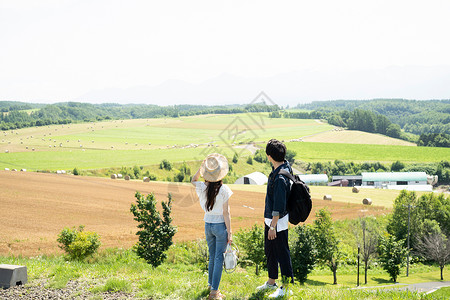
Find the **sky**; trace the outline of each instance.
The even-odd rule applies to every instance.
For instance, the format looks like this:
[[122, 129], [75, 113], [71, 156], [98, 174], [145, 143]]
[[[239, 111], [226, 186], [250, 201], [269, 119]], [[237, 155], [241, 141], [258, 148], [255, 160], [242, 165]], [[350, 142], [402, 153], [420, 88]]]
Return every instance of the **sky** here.
[[[450, 17], [450, 1], [381, 0], [249, 1], [180, 1], [48, 0], [0, 0], [0, 100], [8, 100], [49, 103], [81, 99], [85, 102], [100, 102], [117, 92], [121, 102], [151, 102], [155, 104], [176, 103], [177, 88], [183, 93], [183, 85], [190, 87], [189, 102], [196, 97], [205, 102], [212, 98], [216, 87], [218, 91], [229, 86], [227, 97], [233, 98], [242, 93], [247, 98], [261, 90], [274, 94], [284, 103], [304, 101], [352, 98], [400, 97], [421, 99], [450, 98], [450, 84], [444, 80], [450, 73]], [[423, 70], [440, 70], [428, 72], [429, 77], [404, 82], [404, 89], [398, 90], [380, 84], [363, 88], [359, 85], [336, 90], [329, 78], [352, 80], [368, 73], [386, 77], [393, 68], [407, 70], [397, 73], [407, 77], [411, 67], [421, 75]], [[295, 85], [309, 76], [315, 78], [311, 88], [298, 89]], [[291, 84], [275, 85], [284, 75]], [[259, 82], [251, 89], [244, 88], [248, 82]], [[431, 82], [438, 71], [440, 85]], [[235, 86], [223, 77], [241, 82]], [[320, 82], [330, 93], [320, 92]], [[410, 85], [415, 87], [414, 93], [408, 93]], [[152, 94], [146, 100], [142, 93]], [[127, 94], [134, 94], [134, 98], [127, 98]]]

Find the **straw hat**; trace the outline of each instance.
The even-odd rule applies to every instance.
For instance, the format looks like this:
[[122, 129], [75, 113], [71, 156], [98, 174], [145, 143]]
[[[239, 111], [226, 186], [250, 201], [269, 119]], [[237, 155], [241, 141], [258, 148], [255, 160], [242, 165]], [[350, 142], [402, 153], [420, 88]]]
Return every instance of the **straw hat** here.
[[215, 182], [219, 181], [224, 178], [227, 174], [229, 170], [228, 162], [226, 158], [222, 155], [214, 153], [207, 156], [200, 169], [200, 175], [207, 181], [211, 182]]

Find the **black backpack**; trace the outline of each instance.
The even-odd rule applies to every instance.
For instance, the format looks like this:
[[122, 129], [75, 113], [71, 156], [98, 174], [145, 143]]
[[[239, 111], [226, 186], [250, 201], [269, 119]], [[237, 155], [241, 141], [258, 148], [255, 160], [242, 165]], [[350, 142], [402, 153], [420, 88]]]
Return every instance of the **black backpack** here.
[[292, 181], [291, 191], [287, 200], [287, 210], [289, 214], [289, 222], [294, 225], [296, 225], [300, 222], [304, 222], [308, 217], [310, 213], [312, 208], [312, 204], [309, 187], [301, 180], [298, 175], [293, 175], [285, 170], [280, 170], [278, 174], [284, 175]]

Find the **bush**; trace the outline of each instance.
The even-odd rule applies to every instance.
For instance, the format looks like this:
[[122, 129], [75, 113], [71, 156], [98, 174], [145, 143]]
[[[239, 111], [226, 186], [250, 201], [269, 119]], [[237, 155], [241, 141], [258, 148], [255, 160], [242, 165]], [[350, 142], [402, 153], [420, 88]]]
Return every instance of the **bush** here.
[[164, 169], [170, 171], [171, 171], [173, 167], [172, 162], [171, 164], [168, 160], [164, 159], [165, 160], [161, 161], [160, 165], [160, 169]]
[[317, 252], [313, 229], [308, 225], [301, 225], [294, 228], [297, 237], [293, 244], [291, 251], [293, 272], [296, 279], [302, 284], [306, 282], [308, 274], [312, 271], [316, 262]]
[[238, 156], [236, 152], [233, 157], [232, 161], [235, 165], [238, 161]]
[[139, 237], [139, 241], [137, 245], [136, 250], [138, 256], [145, 259], [148, 263], [155, 267], [156, 267], [162, 263], [166, 257], [166, 252], [172, 244], [172, 239], [176, 232], [176, 228], [172, 224], [172, 218], [170, 217], [172, 204], [172, 198], [170, 193], [167, 202], [161, 202], [163, 210], [163, 214], [162, 218], [156, 207], [157, 202], [153, 193], [149, 194], [145, 197], [138, 192], [135, 193], [137, 204], [131, 204], [130, 212], [134, 214], [134, 219], [139, 223], [138, 227], [140, 230], [136, 233]]
[[89, 256], [93, 255], [97, 251], [101, 244], [100, 239], [97, 233], [93, 232], [84, 232], [84, 226], [81, 224], [77, 230], [74, 226], [72, 229], [65, 227], [58, 236], [57, 240], [61, 245], [58, 246], [65, 251], [69, 255], [71, 259], [82, 260]]
[[407, 249], [403, 247], [404, 240], [397, 240], [394, 236], [390, 235], [386, 237], [381, 237], [378, 248], [379, 260], [383, 268], [390, 276], [394, 283], [397, 282], [397, 278], [400, 273], [400, 267], [404, 266]]
[[76, 168], [74, 168], [72, 173], [74, 174], [72, 175], [80, 175], [80, 173], [78, 169]]
[[247, 163], [251, 165], [253, 164], [253, 160], [251, 156], [249, 156], [247, 160]]
[[242, 258], [241, 263], [246, 264], [251, 264], [255, 265], [256, 270], [255, 271], [256, 275], [259, 275], [259, 267], [266, 267], [266, 259], [264, 249], [264, 227], [254, 224], [252, 228], [248, 230], [243, 230], [239, 231], [236, 235], [238, 244], [242, 254]]

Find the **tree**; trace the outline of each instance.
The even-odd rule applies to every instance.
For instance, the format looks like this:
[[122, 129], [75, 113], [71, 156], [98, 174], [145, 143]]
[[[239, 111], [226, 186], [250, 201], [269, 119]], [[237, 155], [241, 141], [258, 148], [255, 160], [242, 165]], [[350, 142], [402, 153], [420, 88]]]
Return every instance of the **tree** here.
[[397, 283], [397, 278], [400, 273], [400, 267], [404, 266], [407, 249], [403, 247], [404, 241], [402, 240], [397, 240], [393, 235], [389, 235], [386, 237], [380, 237], [380, 241], [378, 247], [379, 260], [384, 270], [387, 271], [393, 281]]
[[325, 208], [319, 210], [316, 214], [316, 219], [313, 226], [314, 230], [314, 235], [318, 252], [317, 257], [319, 262], [323, 264], [328, 266], [333, 273], [333, 284], [337, 284], [337, 277], [336, 273], [339, 265], [341, 254], [339, 250], [339, 241], [337, 238], [333, 225], [330, 212]]
[[378, 224], [376, 223], [376, 219], [370, 218], [364, 217], [366, 218], [359, 218], [358, 223], [358, 229], [354, 231], [356, 236], [358, 247], [362, 247], [362, 257], [364, 264], [364, 279], [365, 279], [364, 283], [367, 284], [367, 274], [369, 265], [371, 260], [376, 253], [378, 241], [379, 234], [376, 229]]
[[150, 264], [155, 267], [161, 264], [166, 257], [166, 252], [172, 244], [172, 239], [176, 232], [176, 227], [172, 225], [172, 218], [170, 217], [172, 204], [172, 197], [169, 193], [167, 202], [161, 202], [163, 210], [163, 214], [162, 218], [156, 207], [157, 202], [153, 193], [149, 194], [145, 197], [138, 192], [135, 195], [137, 204], [131, 204], [130, 212], [134, 215], [134, 219], [139, 223], [138, 227], [140, 230], [135, 234], [139, 236], [139, 240], [136, 251], [139, 257], [143, 258]]
[[397, 160], [398, 161], [393, 162], [391, 166], [391, 171], [394, 172], [400, 171], [405, 168], [405, 167], [404, 163], [401, 162]]
[[419, 240], [416, 246], [417, 253], [423, 255], [426, 259], [434, 261], [439, 264], [440, 270], [441, 280], [443, 280], [443, 270], [446, 264], [450, 262], [450, 239], [439, 233], [435, 233], [425, 236]]
[[294, 164], [295, 160], [296, 152], [292, 150], [287, 150], [286, 153], [285, 158], [291, 165]]
[[248, 230], [243, 230], [237, 233], [237, 239], [240, 247], [243, 252], [243, 260], [251, 263], [255, 265], [255, 272], [258, 276], [260, 267], [264, 267], [266, 263], [266, 259], [264, 249], [264, 231], [263, 227], [256, 224], [254, 224], [252, 228]]
[[293, 244], [291, 248], [292, 263], [293, 271], [295, 277], [302, 285], [306, 282], [308, 274], [312, 271], [316, 262], [317, 253], [316, 245], [314, 237], [314, 232], [311, 226], [307, 225], [301, 225], [293, 229], [297, 232], [297, 237]]
[[235, 165], [238, 161], [238, 157], [237, 153], [235, 153], [232, 159], [232, 161]]
[[253, 164], [253, 160], [251, 156], [249, 156], [247, 160], [247, 164], [253, 165], [251, 164]]

